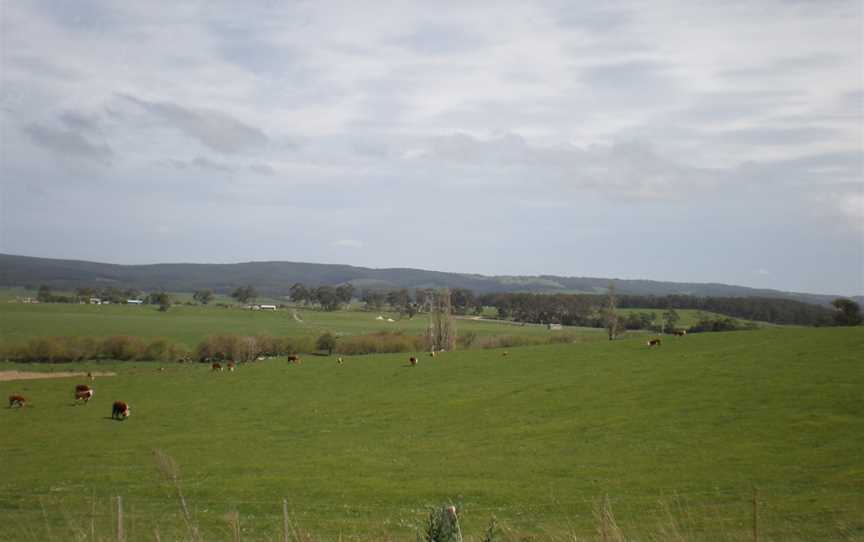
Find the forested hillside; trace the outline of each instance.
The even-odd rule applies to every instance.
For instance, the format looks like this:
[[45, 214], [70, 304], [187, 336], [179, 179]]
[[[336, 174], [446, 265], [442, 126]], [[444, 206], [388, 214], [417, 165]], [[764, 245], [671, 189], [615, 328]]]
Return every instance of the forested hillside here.
[[[252, 285], [262, 294], [272, 296], [287, 295], [291, 286], [298, 282], [310, 286], [351, 283], [356, 290], [446, 287], [467, 289], [479, 294], [505, 292], [566, 293], [605, 293], [610, 278], [541, 276], [490, 276], [400, 268], [377, 269], [344, 265], [285, 262], [253, 262], [230, 264], [175, 264], [123, 265], [0, 254], [0, 287], [18, 287], [47, 285], [55, 289], [72, 289], [82, 287], [103, 287], [134, 288], [147, 291], [162, 290], [174, 292], [190, 292], [205, 288], [226, 294], [241, 286]], [[707, 284], [615, 279], [618, 293], [624, 295], [744, 297], [781, 298], [826, 305], [837, 296], [787, 292], [712, 283]]]

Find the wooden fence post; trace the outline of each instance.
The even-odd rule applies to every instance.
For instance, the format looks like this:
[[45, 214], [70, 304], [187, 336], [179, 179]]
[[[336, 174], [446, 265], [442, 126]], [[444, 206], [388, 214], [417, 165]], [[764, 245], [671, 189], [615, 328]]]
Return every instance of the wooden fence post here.
[[121, 496], [117, 496], [117, 542], [124, 542], [123, 521], [122, 498]]
[[284, 542], [289, 542], [289, 531], [288, 508], [287, 499], [283, 499], [282, 503], [283, 513], [283, 533], [284, 533], [283, 537]]
[[757, 489], [754, 485], [753, 489], [752, 500], [752, 507], [753, 521], [752, 525], [753, 535], [753, 542], [759, 542], [758, 521], [758, 494]]

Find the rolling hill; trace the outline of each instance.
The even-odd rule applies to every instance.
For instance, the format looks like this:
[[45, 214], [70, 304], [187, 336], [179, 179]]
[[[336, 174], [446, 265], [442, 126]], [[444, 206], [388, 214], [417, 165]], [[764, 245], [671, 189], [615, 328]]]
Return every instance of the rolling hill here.
[[[528, 276], [488, 276], [477, 274], [443, 272], [405, 268], [390, 268], [378, 269], [345, 265], [271, 261], [227, 264], [199, 264], [175, 263], [140, 265], [124, 265], [0, 254], [0, 287], [36, 286], [45, 284], [57, 289], [69, 289], [84, 286], [111, 286], [180, 292], [209, 288], [218, 293], [227, 293], [240, 286], [253, 285], [261, 294], [273, 296], [286, 294], [291, 285], [298, 282], [311, 286], [351, 283], [358, 289], [379, 289], [445, 287], [469, 289], [478, 293], [508, 292], [569, 293], [604, 293], [610, 279], [594, 277]], [[780, 298], [825, 305], [837, 296], [779, 291], [713, 283], [682, 283], [647, 280], [615, 279], [616, 288], [620, 294], [661, 296], [675, 294], [699, 296]], [[860, 295], [855, 300], [864, 301]]]

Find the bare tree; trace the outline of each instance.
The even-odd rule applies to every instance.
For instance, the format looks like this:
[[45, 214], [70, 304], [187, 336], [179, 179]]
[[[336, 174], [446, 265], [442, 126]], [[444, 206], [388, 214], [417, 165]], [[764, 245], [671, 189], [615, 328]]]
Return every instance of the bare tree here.
[[617, 304], [614, 281], [609, 282], [607, 297], [607, 304], [605, 313], [606, 325], [609, 340], [614, 340], [621, 329], [621, 323], [616, 312]]
[[451, 350], [454, 348], [456, 340], [456, 330], [452, 314], [450, 290], [445, 288], [432, 293], [431, 297], [430, 318], [429, 326], [427, 330], [427, 345], [430, 351]]

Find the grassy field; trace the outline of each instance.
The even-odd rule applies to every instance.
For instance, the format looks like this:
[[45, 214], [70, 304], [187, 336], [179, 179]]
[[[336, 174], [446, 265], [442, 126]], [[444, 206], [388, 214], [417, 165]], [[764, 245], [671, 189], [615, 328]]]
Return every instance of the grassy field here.
[[[713, 318], [726, 318], [726, 316], [721, 314], [693, 309], [675, 309], [680, 319], [676, 324], [676, 328], [687, 328], [698, 323], [701, 315], [707, 316]], [[617, 313], [625, 315], [633, 313], [653, 313], [656, 315], [655, 322], [658, 326], [663, 323], [663, 313], [666, 311], [662, 309], [644, 309], [627, 308], [623, 309], [617, 309]], [[753, 321], [735, 318], [730, 318], [734, 321], [740, 324], [745, 324]], [[758, 325], [763, 326], [770, 326], [775, 325], [764, 322], [754, 322]]]
[[[147, 338], [164, 338], [193, 347], [206, 336], [221, 333], [250, 334], [270, 334], [275, 336], [316, 335], [326, 331], [347, 335], [351, 335], [382, 331], [402, 331], [412, 334], [421, 334], [428, 324], [428, 318], [422, 315], [412, 319], [399, 320], [396, 314], [349, 311], [328, 312], [305, 309], [290, 309], [275, 311], [254, 311], [237, 308], [222, 308], [211, 306], [175, 306], [163, 314], [153, 306], [2, 303], [0, 307], [0, 337], [9, 342], [19, 342], [34, 337], [47, 335], [70, 336], [88, 336], [131, 335]], [[551, 334], [544, 326], [536, 325], [519, 326], [504, 323], [459, 319], [456, 323], [459, 333], [473, 332], [486, 335], [530, 335], [545, 336]], [[601, 337], [601, 330], [581, 328], [566, 328], [571, 332]], [[396, 320], [392, 322], [376, 320], [379, 315]]]
[[[20, 540], [61, 540], [113, 539], [116, 526], [112, 497], [122, 495], [128, 540], [174, 540], [186, 536], [175, 487], [153, 459], [157, 449], [175, 459], [192, 519], [205, 540], [229, 540], [236, 517], [244, 540], [281, 540], [282, 498], [288, 499], [292, 529], [318, 540], [413, 540], [431, 506], [458, 503], [466, 540], [479, 540], [492, 515], [497, 518], [505, 541], [599, 539], [595, 508], [606, 495], [626, 539], [671, 539], [673, 530], [688, 540], [751, 540], [752, 487], [758, 487], [760, 540], [864, 540], [864, 379], [864, 329], [771, 328], [745, 332], [701, 334], [665, 340], [662, 348], [648, 349], [640, 337], [512, 349], [505, 358], [499, 350], [453, 351], [410, 368], [404, 355], [361, 356], [337, 365], [332, 357], [310, 357], [299, 367], [277, 359], [241, 366], [236, 373], [212, 373], [202, 364], [170, 365], [161, 373], [153, 363], [109, 363], [54, 366], [0, 364], [0, 370], [114, 370], [118, 376], [96, 379], [96, 397], [86, 406], [72, 406], [73, 379], [0, 382], [0, 392], [27, 394], [33, 406], [0, 410], [0, 519], [5, 537]], [[242, 313], [213, 317], [183, 310], [137, 317], [163, 335], [176, 325], [175, 336], [187, 341], [215, 322], [272, 322], [274, 330], [297, 326], [280, 314]], [[89, 315], [108, 325], [103, 312], [55, 313], [39, 328], [49, 333], [86, 332]], [[133, 416], [121, 423], [107, 418], [114, 398], [129, 401]], [[27, 330], [20, 321], [33, 313], [5, 311], [4, 326]], [[311, 326], [317, 314], [303, 315]]]

